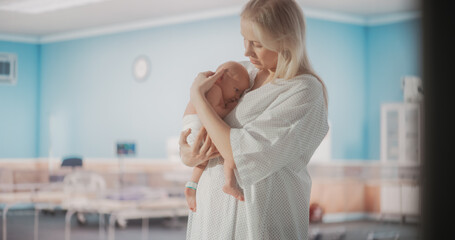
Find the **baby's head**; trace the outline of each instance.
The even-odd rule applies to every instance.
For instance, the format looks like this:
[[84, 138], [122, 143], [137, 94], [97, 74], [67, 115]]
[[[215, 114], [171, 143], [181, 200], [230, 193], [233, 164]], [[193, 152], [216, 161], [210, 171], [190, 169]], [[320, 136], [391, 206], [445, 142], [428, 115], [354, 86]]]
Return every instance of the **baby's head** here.
[[233, 102], [237, 101], [246, 89], [249, 88], [249, 76], [248, 72], [245, 67], [238, 63], [233, 61], [229, 61], [224, 63], [219, 66], [217, 70], [223, 68], [227, 70], [223, 75], [216, 83], [222, 90], [223, 98], [225, 102]]

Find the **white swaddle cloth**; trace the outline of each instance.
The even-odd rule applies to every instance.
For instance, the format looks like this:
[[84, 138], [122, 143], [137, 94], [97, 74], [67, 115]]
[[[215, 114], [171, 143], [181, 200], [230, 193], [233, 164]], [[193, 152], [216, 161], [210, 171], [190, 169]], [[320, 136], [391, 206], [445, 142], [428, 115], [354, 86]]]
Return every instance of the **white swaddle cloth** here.
[[183, 131], [189, 129], [187, 128], [191, 128], [191, 132], [189, 136], [187, 138], [187, 142], [192, 146], [196, 139], [196, 137], [202, 127], [202, 124], [197, 115], [198, 114], [188, 114], [190, 115], [185, 115], [182, 120]]

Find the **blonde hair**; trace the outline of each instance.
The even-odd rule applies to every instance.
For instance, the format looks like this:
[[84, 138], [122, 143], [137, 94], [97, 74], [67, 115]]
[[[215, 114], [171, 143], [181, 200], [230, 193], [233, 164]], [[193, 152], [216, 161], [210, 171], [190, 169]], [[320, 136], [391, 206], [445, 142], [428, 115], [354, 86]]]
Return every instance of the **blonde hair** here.
[[241, 13], [241, 17], [252, 22], [254, 33], [260, 42], [265, 48], [278, 52], [278, 58], [276, 70], [274, 76], [275, 78], [283, 78], [287, 80], [292, 78], [299, 74], [312, 74], [322, 85], [325, 102], [327, 108], [328, 102], [327, 90], [324, 82], [316, 73], [312, 67], [307, 54], [305, 40], [305, 22], [302, 10], [298, 4], [293, 0], [250, 0], [245, 6]]

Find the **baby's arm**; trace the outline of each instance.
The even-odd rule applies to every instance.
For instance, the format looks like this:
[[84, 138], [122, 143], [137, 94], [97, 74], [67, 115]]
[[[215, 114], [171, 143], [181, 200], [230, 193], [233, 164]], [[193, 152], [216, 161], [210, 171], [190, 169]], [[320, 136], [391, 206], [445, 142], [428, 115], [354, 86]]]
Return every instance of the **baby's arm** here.
[[[192, 175], [190, 181], [185, 186], [184, 192], [188, 207], [191, 211], [196, 212], [196, 194], [197, 184], [208, 162], [207, 161], [198, 165], [193, 168]], [[183, 128], [191, 128], [192, 132], [187, 137], [187, 141], [190, 146], [193, 146], [197, 142], [195, 138], [196, 134], [198, 134], [198, 130], [201, 127], [200, 122], [194, 109], [193, 105], [189, 102], [185, 111], [184, 115], [183, 124]]]
[[193, 183], [198, 183], [203, 172], [208, 163], [208, 161], [206, 161], [202, 163], [193, 168], [192, 176], [190, 181], [195, 182]]
[[207, 161], [193, 168], [193, 170], [190, 182], [186, 184], [186, 187], [184, 192], [188, 207], [191, 211], [196, 212], [197, 205], [196, 201], [196, 197], [197, 185], [202, 174], [204, 170], [208, 163]]
[[190, 183], [187, 183], [186, 187], [184, 192], [188, 207], [191, 211], [196, 212], [197, 205], [196, 201], [196, 197], [197, 185], [202, 174], [204, 170], [208, 163], [207, 161], [193, 168], [193, 170], [191, 178]]

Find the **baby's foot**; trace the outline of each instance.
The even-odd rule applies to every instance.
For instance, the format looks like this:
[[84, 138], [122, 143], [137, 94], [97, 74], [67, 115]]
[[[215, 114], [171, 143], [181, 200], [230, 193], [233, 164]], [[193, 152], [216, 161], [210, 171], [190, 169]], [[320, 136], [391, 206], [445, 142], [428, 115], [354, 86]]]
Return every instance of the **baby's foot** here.
[[184, 192], [187, 202], [187, 204], [190, 210], [194, 212], [196, 212], [196, 190], [188, 188], [187, 189], [186, 187]]
[[237, 185], [235, 181], [226, 181], [226, 183], [223, 187], [223, 191], [228, 194], [231, 195], [237, 199], [241, 201], [244, 201], [244, 196], [242, 191]]

